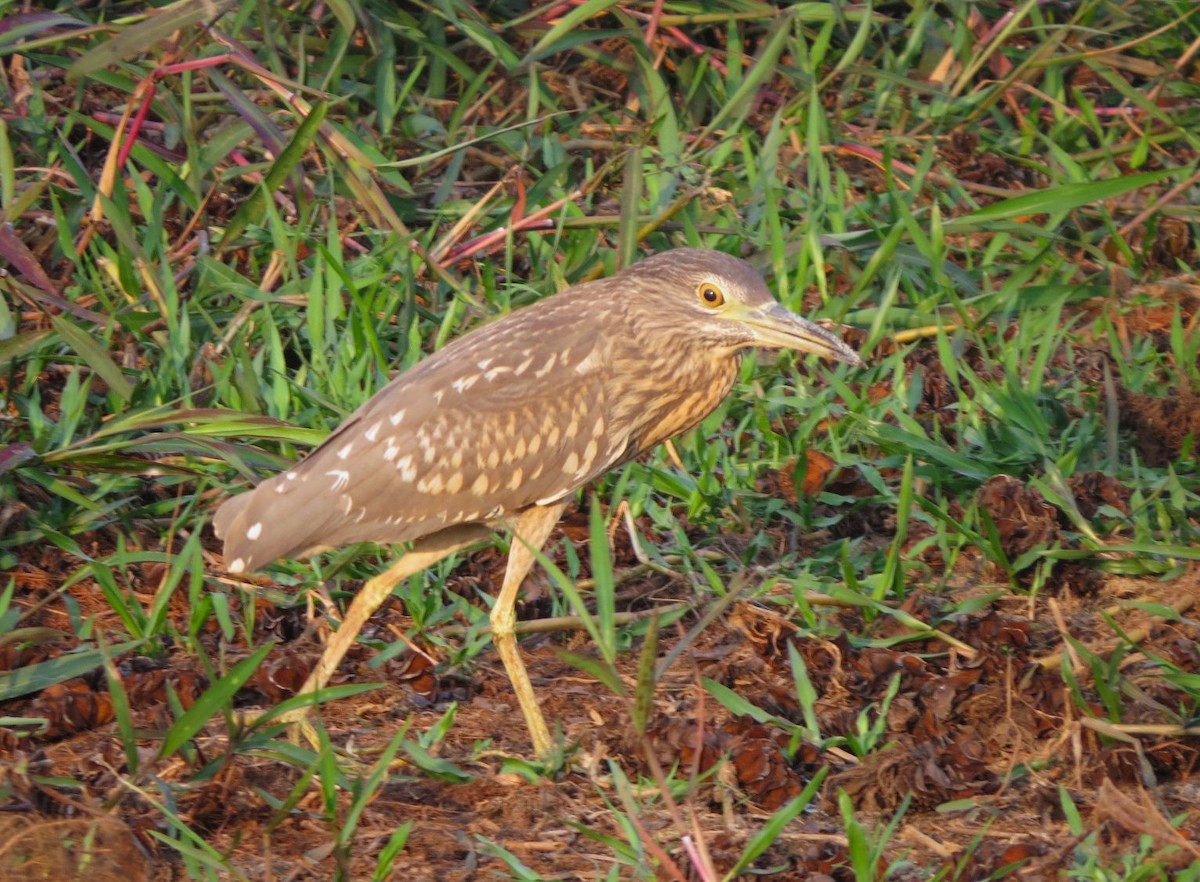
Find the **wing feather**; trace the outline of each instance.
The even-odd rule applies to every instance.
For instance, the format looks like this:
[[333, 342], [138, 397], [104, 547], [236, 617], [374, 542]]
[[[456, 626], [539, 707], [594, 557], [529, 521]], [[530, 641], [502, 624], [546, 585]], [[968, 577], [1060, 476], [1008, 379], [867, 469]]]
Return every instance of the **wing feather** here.
[[[477, 330], [401, 374], [349, 418], [304, 460], [245, 494], [229, 499], [219, 510], [213, 524], [226, 543], [226, 562], [232, 571], [251, 570], [280, 557], [300, 556], [318, 549], [365, 541], [399, 544], [458, 523], [494, 522], [534, 504], [558, 501], [626, 456], [631, 444], [629, 433], [616, 425], [607, 397], [612, 376], [610, 348], [597, 345], [595, 317], [562, 295]], [[561, 344], [555, 348], [544, 345], [548, 332]]]

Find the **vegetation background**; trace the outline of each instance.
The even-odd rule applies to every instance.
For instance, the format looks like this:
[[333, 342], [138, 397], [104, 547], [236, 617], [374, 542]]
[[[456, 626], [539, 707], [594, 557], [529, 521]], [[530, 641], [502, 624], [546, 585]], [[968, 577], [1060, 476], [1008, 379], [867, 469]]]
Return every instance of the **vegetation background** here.
[[[1200, 13], [1193, 0], [802, 2], [631, 0], [85, 3], [0, 1], [0, 801], [0, 877], [30, 879], [724, 879], [1200, 879], [1197, 429]], [[503, 548], [463, 555], [399, 590], [319, 705], [315, 743], [292, 744], [273, 720], [303, 678], [348, 596], [394, 552], [362, 547], [229, 578], [206, 521], [218, 500], [301, 455], [389, 377], [480, 322], [655, 251], [685, 244], [717, 247], [755, 261], [785, 305], [840, 325], [871, 364], [866, 370], [748, 357], [734, 396], [696, 431], [584, 492], [555, 542], [555, 569], [528, 585], [526, 653], [564, 742], [561, 763], [536, 766], [484, 627]]]

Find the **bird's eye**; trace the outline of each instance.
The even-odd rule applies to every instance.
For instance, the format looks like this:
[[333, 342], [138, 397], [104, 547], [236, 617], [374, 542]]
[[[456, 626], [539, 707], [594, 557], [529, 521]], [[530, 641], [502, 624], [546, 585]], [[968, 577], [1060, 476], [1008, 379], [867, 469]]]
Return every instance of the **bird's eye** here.
[[701, 303], [705, 306], [711, 308], [717, 308], [723, 305], [725, 301], [724, 295], [720, 288], [710, 282], [700, 283], [697, 289], [698, 296]]

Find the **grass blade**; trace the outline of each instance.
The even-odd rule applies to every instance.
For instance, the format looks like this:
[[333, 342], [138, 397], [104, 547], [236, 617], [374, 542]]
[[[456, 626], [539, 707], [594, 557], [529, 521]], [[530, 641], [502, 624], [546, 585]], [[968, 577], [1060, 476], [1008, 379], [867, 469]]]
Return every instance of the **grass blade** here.
[[268, 642], [239, 662], [226, 674], [214, 682], [172, 726], [166, 734], [158, 756], [160, 761], [175, 754], [181, 747], [194, 738], [213, 716], [228, 709], [234, 695], [247, 681], [274, 647], [274, 642]]

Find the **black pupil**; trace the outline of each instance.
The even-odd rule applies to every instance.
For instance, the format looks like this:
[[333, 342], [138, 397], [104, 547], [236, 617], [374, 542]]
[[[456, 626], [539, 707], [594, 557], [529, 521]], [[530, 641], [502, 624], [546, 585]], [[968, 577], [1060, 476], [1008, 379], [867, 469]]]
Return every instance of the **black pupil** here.
[[703, 296], [706, 302], [713, 303], [718, 299], [718, 295], [714, 288], [705, 288], [703, 292]]

